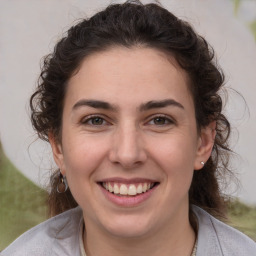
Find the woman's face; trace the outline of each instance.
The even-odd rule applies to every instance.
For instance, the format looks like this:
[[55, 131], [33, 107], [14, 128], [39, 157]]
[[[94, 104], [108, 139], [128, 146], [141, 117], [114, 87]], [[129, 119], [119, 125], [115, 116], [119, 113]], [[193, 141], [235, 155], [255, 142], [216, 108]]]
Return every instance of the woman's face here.
[[135, 48], [129, 49], [116, 47], [107, 51], [91, 55], [84, 60], [78, 72], [69, 81], [64, 103], [61, 145], [51, 140], [56, 162], [67, 179], [71, 191], [74, 197], [83, 210], [84, 217], [87, 230], [100, 230], [119, 237], [133, 237], [153, 234], [167, 228], [188, 224], [188, 193], [194, 169], [202, 168], [201, 161], [206, 161], [210, 155], [212, 134], [207, 129], [201, 134], [197, 134], [194, 105], [191, 94], [188, 88], [188, 79], [186, 73], [176, 64], [175, 60], [154, 49], [146, 48]]

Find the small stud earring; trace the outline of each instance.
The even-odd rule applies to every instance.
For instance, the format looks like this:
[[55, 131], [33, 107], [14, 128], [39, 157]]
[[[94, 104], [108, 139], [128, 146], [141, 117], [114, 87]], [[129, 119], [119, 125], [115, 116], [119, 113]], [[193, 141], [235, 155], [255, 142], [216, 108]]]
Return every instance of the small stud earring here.
[[204, 166], [205, 164], [202, 160], [200, 163]]

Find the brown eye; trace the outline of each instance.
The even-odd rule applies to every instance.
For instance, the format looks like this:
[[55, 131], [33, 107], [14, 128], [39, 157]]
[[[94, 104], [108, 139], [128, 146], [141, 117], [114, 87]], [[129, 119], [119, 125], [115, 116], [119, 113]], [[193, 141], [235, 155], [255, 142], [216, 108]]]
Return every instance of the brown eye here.
[[99, 116], [94, 116], [96, 117], [89, 117], [82, 121], [83, 124], [85, 125], [98, 126], [105, 125], [107, 123], [104, 118], [103, 118]]
[[157, 116], [155, 117], [149, 121], [149, 124], [152, 125], [160, 126], [173, 124], [174, 123], [171, 119], [164, 116]]
[[104, 121], [102, 118], [98, 117], [93, 117], [95, 118], [91, 118], [91, 124], [94, 125], [102, 125]]
[[166, 120], [167, 122], [166, 118], [162, 117], [157, 117], [153, 119], [154, 124], [157, 125], [162, 125], [166, 124]]

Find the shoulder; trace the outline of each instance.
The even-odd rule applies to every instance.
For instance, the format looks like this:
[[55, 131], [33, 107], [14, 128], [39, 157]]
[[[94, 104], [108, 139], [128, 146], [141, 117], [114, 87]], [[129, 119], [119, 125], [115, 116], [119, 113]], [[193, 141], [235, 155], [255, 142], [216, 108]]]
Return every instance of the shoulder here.
[[[32, 256], [51, 255], [67, 255], [66, 252], [72, 245], [77, 244], [78, 246], [73, 246], [71, 255], [81, 255], [77, 252], [79, 252], [79, 227], [82, 220], [82, 210], [79, 207], [69, 210], [46, 221], [40, 224], [29, 230], [16, 239], [12, 244], [8, 246], [5, 250], [0, 253], [1, 256], [21, 256], [28, 255]], [[78, 248], [76, 253], [76, 247]], [[63, 247], [65, 251], [63, 252]]]
[[233, 228], [218, 220], [199, 207], [193, 206], [193, 212], [197, 215], [199, 229], [198, 234], [197, 256], [205, 255], [212, 256], [210, 255], [219, 256], [249, 256], [256, 256], [256, 243], [248, 237], [239, 231]]

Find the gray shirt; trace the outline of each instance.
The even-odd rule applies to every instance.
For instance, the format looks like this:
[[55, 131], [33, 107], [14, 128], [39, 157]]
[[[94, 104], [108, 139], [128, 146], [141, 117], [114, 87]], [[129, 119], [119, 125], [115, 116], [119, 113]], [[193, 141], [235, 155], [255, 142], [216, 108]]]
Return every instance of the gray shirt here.
[[[2, 256], [54, 256], [58, 255], [65, 256], [82, 256], [83, 249], [81, 245], [82, 237], [80, 232], [83, 224], [83, 217], [81, 208], [77, 206], [77, 208], [67, 211], [40, 224], [26, 232], [17, 239], [0, 254]], [[256, 243], [252, 240], [240, 232], [214, 218], [199, 207], [193, 206], [193, 210], [198, 220], [198, 226], [197, 249], [196, 256], [256, 256]]]

